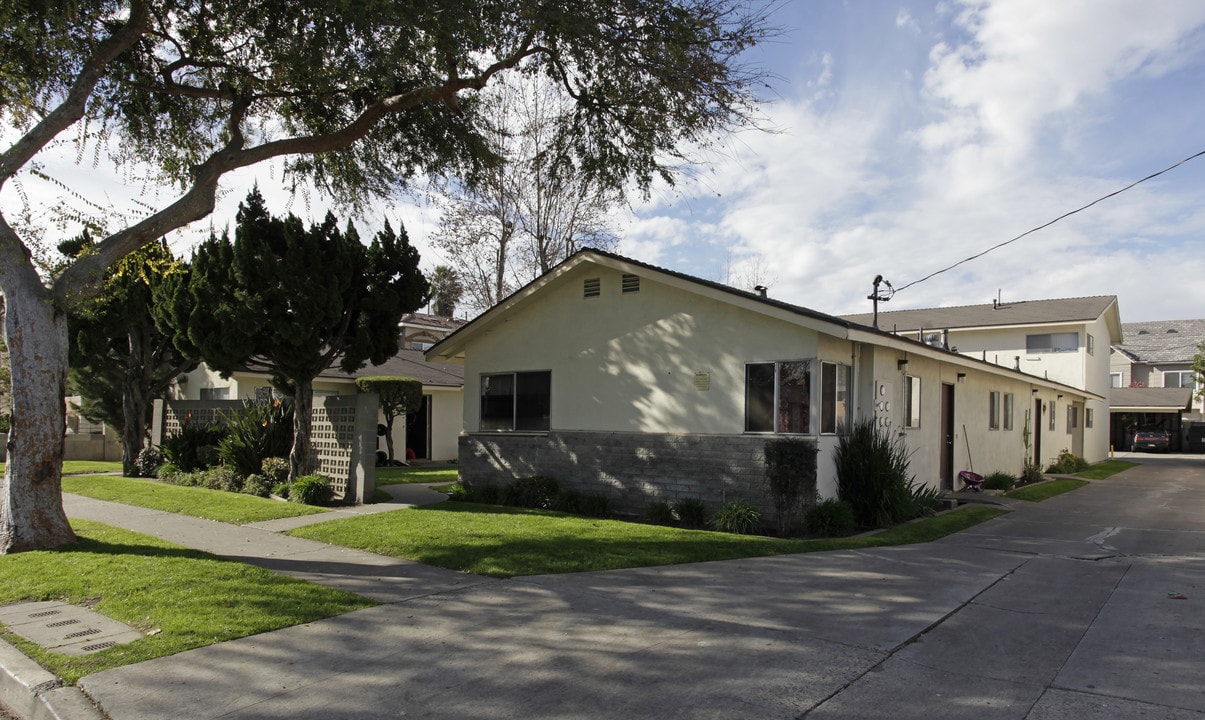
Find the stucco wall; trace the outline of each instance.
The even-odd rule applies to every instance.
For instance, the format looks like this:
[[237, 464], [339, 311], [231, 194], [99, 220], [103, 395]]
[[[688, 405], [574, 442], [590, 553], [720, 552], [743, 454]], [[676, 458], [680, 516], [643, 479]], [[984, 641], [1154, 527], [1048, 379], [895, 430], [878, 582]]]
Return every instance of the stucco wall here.
[[431, 460], [439, 462], [448, 462], [458, 458], [458, 438], [463, 425], [464, 394], [462, 388], [431, 388], [429, 394], [431, 398]]

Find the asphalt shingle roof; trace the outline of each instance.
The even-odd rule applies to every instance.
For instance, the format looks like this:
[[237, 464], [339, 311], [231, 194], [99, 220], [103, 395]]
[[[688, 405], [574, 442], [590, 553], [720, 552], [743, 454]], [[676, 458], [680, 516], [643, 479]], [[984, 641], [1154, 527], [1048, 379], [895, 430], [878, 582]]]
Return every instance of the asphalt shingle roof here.
[[395, 376], [408, 377], [421, 381], [424, 385], [433, 386], [460, 387], [464, 384], [463, 366], [455, 364], [448, 364], [426, 361], [423, 352], [418, 350], [402, 349], [397, 355], [378, 366], [369, 365], [349, 375], [336, 367], [322, 373], [322, 377], [335, 378], [355, 378], [371, 376]]
[[1192, 388], [1166, 388], [1158, 387], [1156, 388], [1113, 388], [1110, 392], [1110, 407], [1114, 409], [1135, 408], [1166, 408], [1170, 411], [1184, 409], [1188, 407], [1191, 398]]
[[[878, 326], [881, 330], [903, 332], [925, 329], [947, 329], [1089, 321], [1098, 319], [1117, 298], [1111, 295], [1074, 298], [1036, 300], [924, 309], [885, 311], [880, 307]], [[845, 320], [869, 326], [873, 320], [872, 313], [842, 316]]]
[[1122, 324], [1124, 342], [1114, 347], [1124, 352], [1135, 361], [1149, 363], [1169, 362], [1184, 363], [1191, 363], [1200, 343], [1205, 342], [1205, 319], [1154, 321]]

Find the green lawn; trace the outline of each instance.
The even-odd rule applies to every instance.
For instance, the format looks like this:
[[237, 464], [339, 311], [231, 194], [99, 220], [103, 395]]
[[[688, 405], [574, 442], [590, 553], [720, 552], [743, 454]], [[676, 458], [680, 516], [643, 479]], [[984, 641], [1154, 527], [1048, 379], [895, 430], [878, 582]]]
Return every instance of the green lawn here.
[[400, 467], [382, 467], [376, 468], [376, 486], [384, 485], [409, 483], [454, 482], [458, 480], [459, 467], [455, 465], [426, 465], [424, 466]]
[[1033, 502], [1039, 502], [1054, 496], [1074, 490], [1089, 484], [1086, 480], [1058, 479], [1023, 487], [1006, 493], [1007, 497]]
[[[121, 473], [123, 464], [119, 461], [87, 461], [69, 460], [63, 463], [63, 475], [86, 474], [90, 474], [110, 472], [116, 472]], [[5, 471], [5, 463], [0, 462], [0, 475]]]
[[321, 523], [293, 530], [289, 534], [447, 568], [498, 577], [589, 571], [719, 560], [802, 552], [883, 546], [929, 541], [985, 521], [1006, 511], [998, 508], [970, 507], [870, 536], [815, 540], [789, 540], [688, 530], [618, 521], [576, 517], [554, 512], [458, 502], [447, 503]]
[[1116, 460], [1110, 460], [1095, 464], [1086, 470], [1075, 474], [1076, 476], [1092, 480], [1099, 480], [1104, 479], [1140, 464], [1135, 462]]
[[288, 503], [242, 494], [201, 488], [177, 486], [151, 480], [127, 478], [116, 476], [68, 476], [63, 478], [63, 491], [100, 499], [220, 521], [238, 525], [268, 520], [327, 512], [325, 509], [293, 503]]
[[2, 636], [69, 684], [88, 674], [195, 648], [324, 618], [375, 605], [374, 601], [349, 593], [281, 576], [267, 570], [179, 547], [166, 541], [93, 522], [76, 520], [72, 522], [81, 542], [57, 550], [24, 552], [0, 557], [0, 605], [24, 601], [56, 600], [93, 607], [98, 612], [154, 635], [79, 658], [48, 651], [4, 631]]

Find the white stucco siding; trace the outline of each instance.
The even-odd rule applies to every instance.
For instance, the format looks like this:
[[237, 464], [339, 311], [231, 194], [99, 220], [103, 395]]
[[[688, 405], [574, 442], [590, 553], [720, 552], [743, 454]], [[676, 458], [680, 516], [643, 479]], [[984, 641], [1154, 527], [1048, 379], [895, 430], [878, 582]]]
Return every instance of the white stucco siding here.
[[441, 388], [431, 387], [426, 390], [431, 397], [431, 460], [436, 461], [450, 461], [456, 459], [458, 454], [458, 438], [463, 422], [463, 388]]
[[[591, 265], [570, 274], [545, 290], [540, 300], [514, 309], [503, 323], [478, 337], [465, 360], [465, 428], [471, 432], [479, 428], [481, 375], [490, 373], [547, 370], [551, 372], [550, 426], [557, 430], [593, 430], [668, 433], [741, 433], [744, 429], [745, 363], [785, 360], [819, 360], [818, 333], [785, 322], [749, 313], [727, 304], [642, 277], [639, 293], [620, 293], [621, 273]], [[600, 278], [601, 296], [583, 298], [583, 279]], [[834, 352], [834, 360], [849, 364], [847, 344]], [[704, 391], [696, 388], [696, 373], [708, 385]]]

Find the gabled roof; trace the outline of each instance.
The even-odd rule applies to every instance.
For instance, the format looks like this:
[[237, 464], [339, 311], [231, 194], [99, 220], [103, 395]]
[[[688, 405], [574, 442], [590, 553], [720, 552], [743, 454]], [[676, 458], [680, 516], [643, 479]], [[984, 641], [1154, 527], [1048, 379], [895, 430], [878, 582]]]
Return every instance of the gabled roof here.
[[440, 387], [463, 387], [463, 365], [430, 362], [425, 360], [422, 351], [406, 349], [401, 349], [399, 353], [381, 365], [375, 366], [369, 365], [351, 374], [346, 373], [334, 366], [319, 376], [328, 379], [351, 379], [370, 376], [395, 376], [408, 377], [418, 380], [427, 386]]
[[443, 330], [450, 332], [455, 330], [464, 325], [468, 321], [452, 318], [444, 317], [432, 314], [412, 312], [403, 315], [400, 321], [400, 325], [407, 326], [430, 328]]
[[532, 296], [582, 265], [589, 263], [626, 273], [643, 274], [662, 283], [757, 313], [782, 319], [795, 324], [846, 339], [934, 357], [954, 364], [981, 369], [994, 373], [1018, 376], [1035, 385], [1071, 391], [1078, 395], [1099, 399], [1105, 398], [1088, 391], [940, 348], [934, 348], [914, 339], [903, 337], [841, 318], [707, 280], [648, 264], [608, 252], [588, 248], [579, 251], [427, 350], [424, 356], [449, 360], [463, 357], [465, 348], [475, 335], [486, 332], [507, 313], [532, 301]]
[[1205, 341], [1205, 319], [1154, 321], [1122, 324], [1124, 340], [1121, 344], [1115, 344], [1114, 348], [1124, 353], [1134, 361], [1148, 363], [1191, 363], [1198, 350], [1198, 345]]
[[[1116, 307], [1117, 296], [1104, 296], [1020, 301], [974, 305], [879, 312], [878, 328], [900, 332], [915, 332], [921, 330], [963, 329], [1017, 326], [1052, 325], [1095, 321]], [[872, 313], [842, 316], [848, 320], [863, 324], [872, 324]], [[1117, 327], [1109, 329], [1120, 337], [1120, 322], [1118, 317]]]
[[1112, 388], [1110, 395], [1110, 411], [1148, 412], [1175, 412], [1181, 410], [1190, 410], [1192, 388]]

